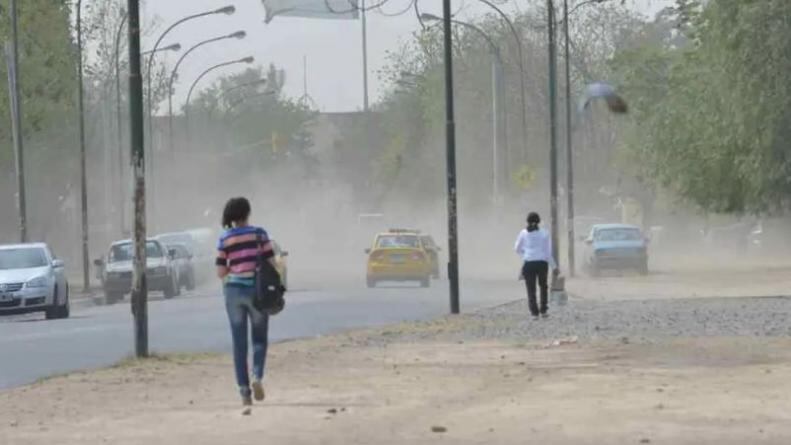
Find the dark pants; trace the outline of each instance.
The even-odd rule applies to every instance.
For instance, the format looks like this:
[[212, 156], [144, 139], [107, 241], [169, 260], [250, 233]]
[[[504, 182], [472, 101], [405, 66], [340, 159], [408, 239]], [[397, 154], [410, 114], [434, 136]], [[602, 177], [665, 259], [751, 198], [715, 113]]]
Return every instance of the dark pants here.
[[[548, 263], [545, 261], [528, 261], [524, 263], [522, 271], [526, 285], [528, 297], [529, 309], [532, 315], [536, 316], [547, 313], [548, 307]], [[536, 294], [536, 283], [537, 281], [540, 289], [540, 309], [537, 303]]]
[[227, 314], [229, 319], [233, 344], [233, 350], [236, 379], [242, 396], [250, 396], [250, 378], [248, 368], [248, 319], [251, 326], [250, 332], [253, 354], [253, 377], [257, 380], [263, 379], [268, 343], [268, 327], [269, 315], [256, 310], [253, 306], [253, 297], [256, 290], [252, 287], [243, 287], [225, 286], [224, 290]]

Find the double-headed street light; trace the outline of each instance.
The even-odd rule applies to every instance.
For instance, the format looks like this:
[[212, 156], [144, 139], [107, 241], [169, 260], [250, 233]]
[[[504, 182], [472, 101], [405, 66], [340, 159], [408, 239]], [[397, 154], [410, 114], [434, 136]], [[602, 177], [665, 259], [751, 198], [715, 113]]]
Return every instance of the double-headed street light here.
[[189, 107], [192, 94], [197, 85], [206, 75], [215, 70], [220, 68], [237, 64], [250, 64], [254, 62], [254, 57], [248, 55], [248, 57], [217, 64], [210, 67], [205, 70], [195, 79], [190, 88], [184, 105], [185, 125], [187, 138], [189, 138]]
[[189, 48], [178, 60], [173, 69], [169, 78], [168, 87], [168, 115], [169, 137], [169, 146], [171, 153], [175, 153], [173, 122], [173, 110], [172, 106], [173, 92], [173, 87], [179, 68], [181, 64], [189, 54], [201, 47], [208, 44], [229, 39], [244, 39], [246, 36], [246, 32], [241, 30], [231, 34], [220, 36], [202, 41]]
[[[496, 205], [499, 195], [499, 161], [498, 157], [501, 152], [503, 143], [507, 148], [507, 143], [505, 143], [506, 133], [504, 125], [504, 100], [503, 61], [501, 55], [500, 49], [489, 35], [479, 27], [471, 23], [457, 20], [452, 20], [453, 23], [471, 30], [479, 35], [485, 40], [489, 47], [493, 57], [492, 64], [492, 99], [493, 109], [492, 120], [493, 134], [492, 157], [492, 200]], [[438, 22], [442, 20], [441, 18], [429, 13], [424, 13], [420, 16], [422, 21], [434, 21]]]

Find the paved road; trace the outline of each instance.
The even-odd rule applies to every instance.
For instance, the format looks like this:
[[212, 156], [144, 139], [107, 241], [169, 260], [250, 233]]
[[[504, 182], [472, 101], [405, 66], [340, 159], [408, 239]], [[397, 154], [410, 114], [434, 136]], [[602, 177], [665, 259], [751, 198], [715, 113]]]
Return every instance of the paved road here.
[[[18, 386], [46, 376], [77, 370], [110, 365], [133, 354], [132, 321], [128, 303], [112, 306], [89, 307], [73, 310], [72, 319], [47, 322], [39, 315], [0, 319], [0, 388]], [[435, 282], [432, 288], [394, 287], [368, 290], [359, 286], [360, 281], [348, 280], [351, 284], [331, 283], [326, 290], [296, 290], [289, 293], [287, 310], [273, 319], [270, 334], [273, 341], [322, 335], [353, 328], [378, 325], [402, 321], [429, 319], [448, 312], [447, 281]], [[191, 352], [230, 351], [230, 337], [221, 298], [217, 289], [206, 288], [167, 302], [155, 296], [150, 305], [150, 347], [153, 352]], [[463, 311], [469, 311], [485, 306], [491, 306], [514, 300], [522, 295], [521, 283], [514, 281], [474, 281], [462, 283]]]

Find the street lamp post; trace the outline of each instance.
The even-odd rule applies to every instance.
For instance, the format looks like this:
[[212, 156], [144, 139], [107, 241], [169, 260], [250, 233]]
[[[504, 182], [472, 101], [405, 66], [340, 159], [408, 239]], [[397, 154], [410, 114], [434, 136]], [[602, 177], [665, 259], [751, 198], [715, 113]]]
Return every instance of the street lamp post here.
[[556, 261], [560, 264], [558, 243], [558, 175], [557, 130], [557, 59], [556, 55], [555, 16], [554, 0], [547, 0], [548, 30], [548, 60], [549, 71], [548, 75], [549, 87], [550, 133], [550, 215], [552, 246], [552, 254]]
[[[149, 154], [150, 179], [150, 186], [152, 190], [155, 188], [156, 184], [154, 157], [153, 142], [153, 124], [149, 106], [148, 120], [149, 118], [149, 132], [148, 134], [149, 146], [151, 150]], [[178, 42], [158, 49], [158, 47], [150, 50], [141, 52], [141, 56], [147, 56], [153, 58], [154, 54], [162, 52], [171, 51], [177, 52], [181, 50], [181, 46]], [[152, 213], [155, 218], [157, 215], [157, 205], [156, 194], [153, 192], [150, 198], [152, 205]], [[148, 79], [150, 80], [151, 76], [150, 70], [147, 74]], [[153, 68], [151, 65], [149, 68]]]
[[567, 240], [568, 272], [570, 277], [575, 277], [575, 234], [574, 219], [575, 215], [574, 202], [574, 188], [573, 167], [574, 165], [572, 143], [571, 112], [570, 55], [569, 24], [569, 15], [568, 0], [563, 0], [564, 14], [563, 24], [564, 38], [564, 53], [565, 61], [564, 65], [565, 83], [565, 120], [566, 142], [566, 181], [567, 213], [566, 218]]
[[563, 0], [564, 14], [563, 22], [564, 40], [564, 60], [565, 81], [566, 155], [566, 166], [567, 210], [566, 220], [567, 228], [567, 248], [569, 275], [574, 278], [576, 269], [575, 246], [575, 237], [574, 172], [573, 145], [572, 137], [573, 133], [571, 120], [572, 116], [572, 112], [570, 66], [570, 53], [569, 16], [579, 8], [587, 4], [602, 3], [608, 0], [590, 0], [584, 1], [578, 4], [570, 11], [568, 5], [568, 0]]
[[23, 139], [22, 138], [22, 120], [18, 62], [18, 17], [16, 0], [11, 0], [10, 4], [11, 26], [11, 48], [5, 47], [10, 60], [8, 64], [9, 84], [9, 97], [11, 101], [12, 130], [15, 156], [15, 164], [17, 184], [17, 203], [19, 219], [20, 241], [24, 243], [28, 241], [28, 236], [26, 202], [26, 195]]
[[207, 44], [232, 38], [241, 39], [246, 37], [246, 31], [238, 31], [234, 33], [205, 40], [196, 44], [183, 53], [175, 65], [169, 78], [168, 85], [168, 113], [169, 147], [171, 154], [175, 153], [173, 122], [173, 110], [172, 106], [173, 92], [173, 85], [175, 81], [179, 67], [188, 55], [197, 49]]
[[90, 288], [89, 237], [88, 222], [88, 202], [87, 191], [86, 150], [85, 129], [84, 106], [83, 63], [83, 48], [82, 29], [81, 22], [82, 18], [81, 10], [82, 0], [77, 0], [76, 9], [76, 26], [78, 58], [78, 103], [79, 125], [80, 159], [81, 195], [81, 239], [83, 270], [83, 284], [86, 291]]
[[[498, 157], [502, 150], [502, 145], [505, 141], [504, 117], [505, 113], [503, 109], [504, 104], [503, 73], [503, 64], [500, 49], [489, 35], [479, 27], [471, 23], [452, 19], [452, 23], [469, 29], [483, 37], [489, 47], [492, 57], [492, 125], [493, 129], [492, 162], [492, 202], [497, 204], [499, 195], [499, 180], [498, 182], [499, 162]], [[425, 13], [420, 16], [422, 21], [441, 21], [442, 19], [432, 14]]]
[[189, 110], [190, 100], [193, 92], [198, 83], [209, 73], [217, 69], [228, 66], [238, 64], [250, 64], [254, 62], [254, 57], [249, 56], [247, 57], [218, 64], [217, 64], [210, 67], [205, 70], [195, 79], [190, 88], [184, 105], [185, 125], [186, 136], [189, 140]]
[[124, 28], [128, 21], [128, 15], [123, 9], [121, 12], [121, 21], [118, 26], [115, 37], [114, 52], [115, 57], [116, 99], [117, 142], [118, 146], [118, 176], [117, 180], [118, 188], [119, 209], [120, 224], [119, 229], [122, 235], [126, 232], [126, 219], [125, 210], [126, 202], [124, 190], [123, 145], [122, 104], [121, 89], [120, 66], [120, 43]]
[[452, 46], [452, 21], [451, 0], [443, 0], [443, 29], [445, 73], [446, 119], [446, 161], [447, 199], [448, 237], [448, 273], [450, 293], [450, 312], [457, 315], [460, 311], [458, 247], [457, 183], [456, 178], [455, 128], [453, 87]]
[[517, 54], [520, 67], [520, 98], [522, 127], [523, 149], [523, 161], [527, 158], [528, 147], [527, 130], [527, 119], [525, 78], [526, 74], [525, 70], [522, 39], [514, 24], [505, 12], [489, 0], [478, 0], [494, 10], [507, 24], [517, 44]]

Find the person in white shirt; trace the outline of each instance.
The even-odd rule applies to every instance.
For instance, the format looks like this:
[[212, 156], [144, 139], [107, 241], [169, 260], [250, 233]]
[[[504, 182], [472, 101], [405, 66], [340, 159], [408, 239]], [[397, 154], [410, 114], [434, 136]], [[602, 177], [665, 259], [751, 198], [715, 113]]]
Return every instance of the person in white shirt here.
[[[557, 265], [552, 253], [552, 243], [550, 235], [547, 231], [539, 227], [541, 220], [537, 212], [531, 212], [527, 218], [527, 227], [520, 232], [515, 244], [515, 249], [523, 261], [522, 274], [526, 284], [530, 312], [535, 319], [540, 315], [546, 318], [548, 309], [548, 273], [550, 268], [557, 274]], [[536, 290], [537, 282], [540, 289], [540, 307], [537, 301]]]

